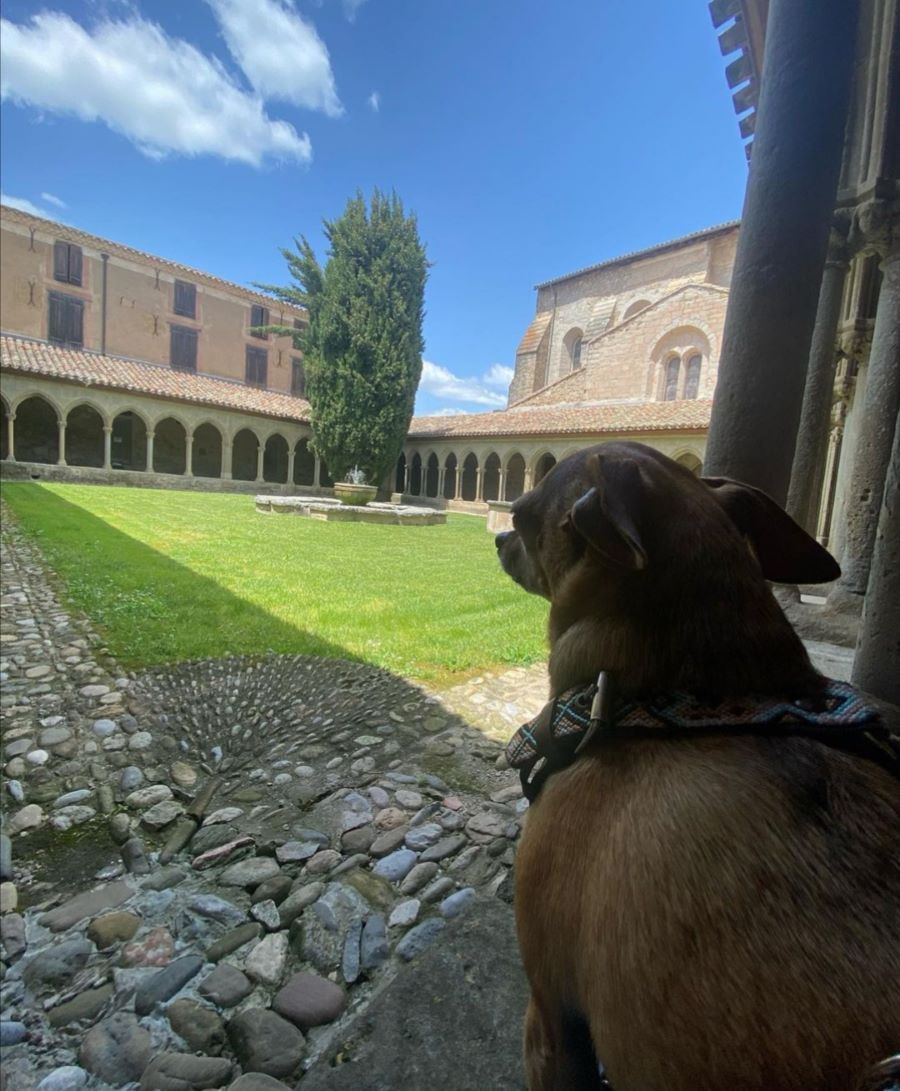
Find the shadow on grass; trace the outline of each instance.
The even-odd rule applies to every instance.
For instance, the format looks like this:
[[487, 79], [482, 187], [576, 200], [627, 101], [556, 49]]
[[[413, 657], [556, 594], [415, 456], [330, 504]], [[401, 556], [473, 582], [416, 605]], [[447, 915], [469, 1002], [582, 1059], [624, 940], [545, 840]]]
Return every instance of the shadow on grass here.
[[[203, 627], [215, 630], [230, 654], [259, 657], [271, 654], [301, 654], [363, 662], [361, 656], [312, 632], [290, 624], [164, 554], [118, 530], [100, 518], [38, 484], [4, 485], [3, 493], [26, 537], [35, 542], [63, 586], [59, 590], [69, 606], [87, 615], [113, 655], [125, 667], [137, 669], [196, 658], [197, 640], [186, 631]], [[249, 647], [245, 633], [263, 629], [268, 636], [264, 644]], [[40, 528], [45, 525], [53, 525], [52, 539]]]

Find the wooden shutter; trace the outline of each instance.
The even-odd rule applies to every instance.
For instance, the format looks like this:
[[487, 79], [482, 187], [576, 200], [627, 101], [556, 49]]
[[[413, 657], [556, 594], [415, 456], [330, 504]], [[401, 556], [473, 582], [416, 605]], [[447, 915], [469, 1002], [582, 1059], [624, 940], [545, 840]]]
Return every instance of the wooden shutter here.
[[54, 292], [49, 292], [49, 310], [48, 339], [53, 342], [64, 343], [66, 336], [66, 301], [64, 296]]
[[66, 323], [67, 331], [66, 343], [73, 346], [82, 347], [84, 343], [83, 332], [83, 321], [84, 305], [81, 300], [66, 298], [67, 319]]
[[251, 305], [251, 335], [261, 339], [268, 339], [268, 334], [259, 330], [258, 327], [263, 327], [269, 325], [269, 313], [268, 308], [260, 305]]
[[83, 254], [81, 246], [68, 244], [68, 282], [80, 286], [82, 282]]
[[259, 386], [265, 386], [267, 382], [267, 351], [247, 346], [246, 351], [246, 363], [245, 380], [248, 385]]
[[50, 292], [48, 303], [48, 339], [56, 343], [78, 347], [84, 347], [83, 326], [84, 304], [81, 300], [60, 293]]
[[192, 283], [176, 280], [175, 284], [174, 305], [174, 313], [191, 318], [196, 318], [196, 286]]
[[54, 244], [54, 279], [63, 282], [68, 282], [68, 244], [57, 240]]
[[292, 394], [302, 398], [305, 394], [305, 373], [302, 359], [296, 357], [292, 359]]
[[170, 360], [172, 368], [188, 371], [197, 371], [197, 350], [198, 338], [197, 331], [174, 325], [170, 329]]

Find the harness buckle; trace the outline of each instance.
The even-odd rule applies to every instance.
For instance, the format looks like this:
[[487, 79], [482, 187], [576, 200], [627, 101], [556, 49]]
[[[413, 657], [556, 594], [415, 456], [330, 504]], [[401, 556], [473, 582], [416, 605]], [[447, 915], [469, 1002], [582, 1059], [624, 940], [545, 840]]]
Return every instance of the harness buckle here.
[[612, 676], [604, 670], [598, 674], [596, 682], [596, 689], [591, 706], [590, 723], [581, 740], [575, 749], [574, 753], [577, 757], [596, 733], [612, 726], [613, 720], [612, 714], [613, 692]]

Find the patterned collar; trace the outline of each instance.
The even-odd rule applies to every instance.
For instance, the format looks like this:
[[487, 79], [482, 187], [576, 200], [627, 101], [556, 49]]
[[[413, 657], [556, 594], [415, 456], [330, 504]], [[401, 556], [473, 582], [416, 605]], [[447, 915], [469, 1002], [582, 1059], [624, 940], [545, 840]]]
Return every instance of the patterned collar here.
[[519, 770], [524, 794], [533, 802], [548, 776], [572, 763], [592, 738], [608, 741], [618, 739], [683, 737], [693, 734], [724, 734], [801, 735], [877, 762], [900, 777], [900, 739], [885, 727], [876, 708], [866, 704], [861, 694], [848, 684], [829, 679], [822, 697], [815, 700], [801, 699], [792, 701], [768, 696], [753, 696], [710, 703], [695, 695], [675, 693], [636, 702], [615, 701], [609, 674], [603, 671], [591, 686], [570, 689], [546, 704], [537, 717], [520, 727], [507, 746], [506, 753], [510, 766]]

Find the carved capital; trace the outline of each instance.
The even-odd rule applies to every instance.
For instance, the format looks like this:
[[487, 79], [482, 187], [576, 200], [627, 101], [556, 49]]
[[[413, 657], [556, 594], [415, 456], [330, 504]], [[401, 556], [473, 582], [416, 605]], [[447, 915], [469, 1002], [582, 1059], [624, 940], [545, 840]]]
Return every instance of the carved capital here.
[[838, 352], [851, 364], [855, 366], [849, 370], [854, 371], [867, 360], [871, 348], [872, 336], [872, 329], [849, 328], [842, 331], [838, 339]]
[[900, 207], [897, 202], [893, 202], [883, 199], [874, 199], [861, 205], [854, 210], [853, 219], [848, 238], [853, 249], [861, 253], [876, 253], [883, 258], [896, 256], [900, 250]]
[[826, 261], [826, 266], [846, 267], [849, 263], [851, 256], [851, 249], [849, 243], [849, 238], [853, 220], [852, 213], [847, 209], [838, 209], [834, 213], [829, 233], [828, 247]]

